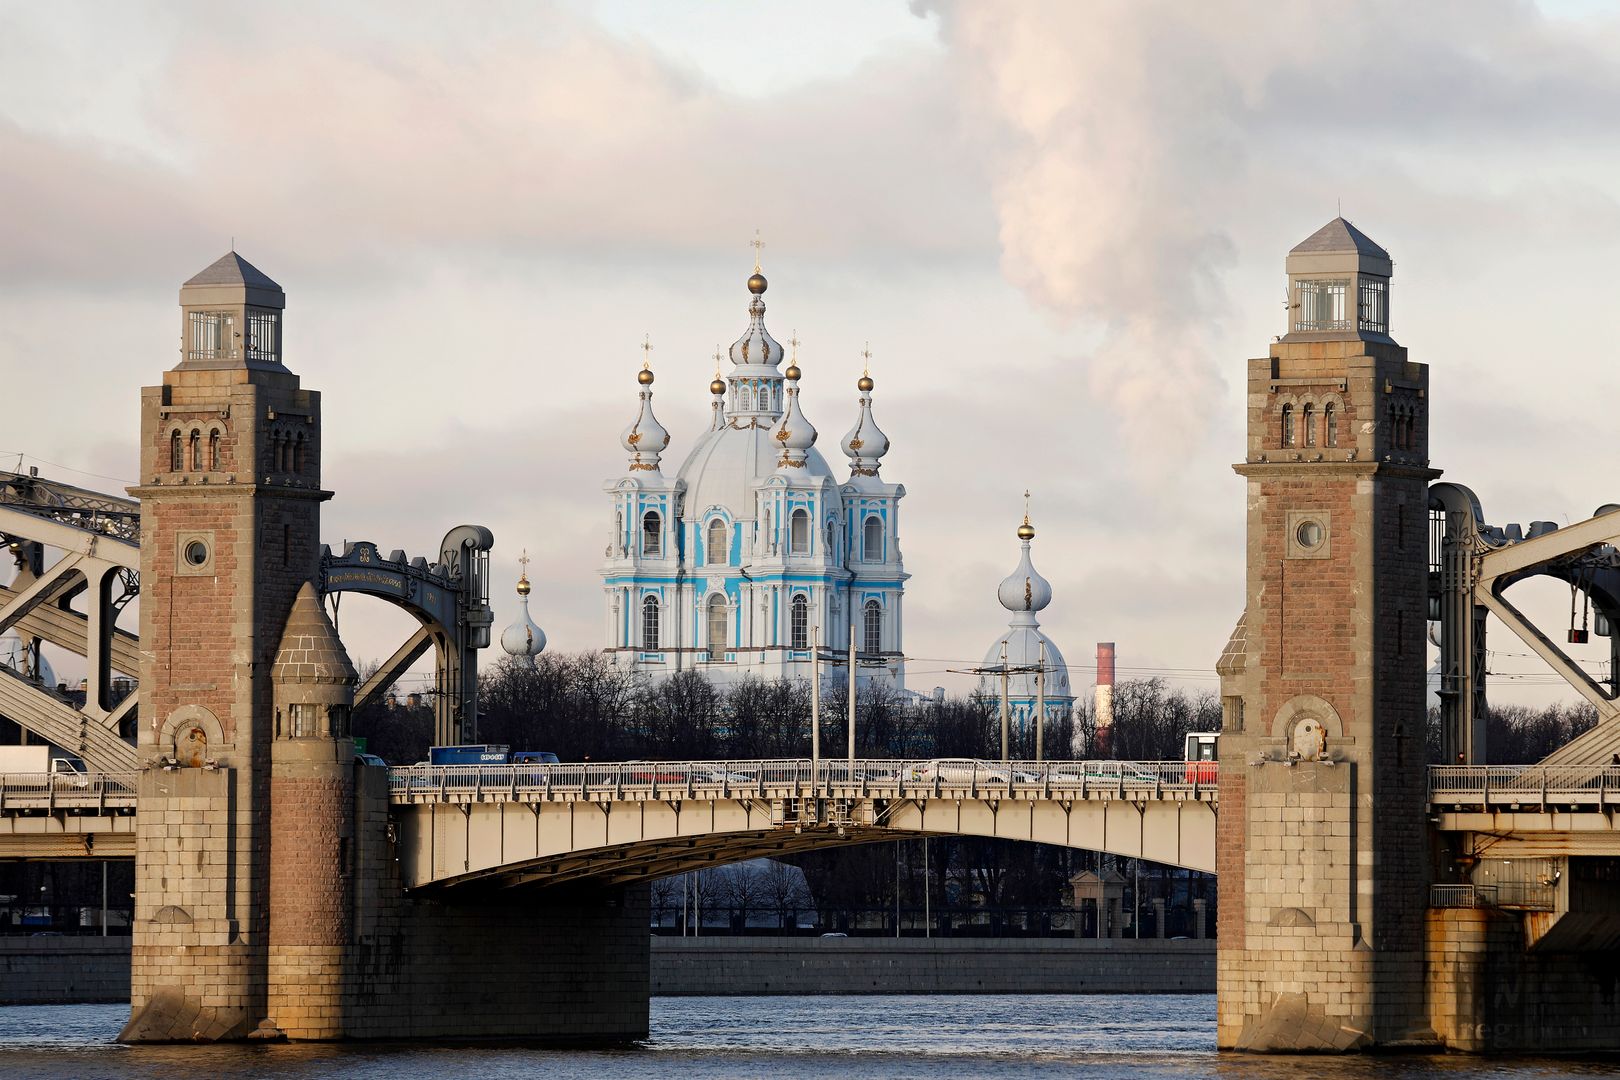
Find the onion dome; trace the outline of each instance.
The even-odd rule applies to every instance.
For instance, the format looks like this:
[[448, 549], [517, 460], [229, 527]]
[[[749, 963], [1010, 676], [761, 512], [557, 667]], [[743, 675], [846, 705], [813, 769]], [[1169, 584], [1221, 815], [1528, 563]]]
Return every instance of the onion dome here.
[[818, 433], [800, 411], [798, 380], [800, 373], [795, 360], [786, 372], [788, 383], [786, 392], [787, 400], [784, 412], [772, 431], [772, 438], [781, 451], [778, 467], [778, 471], [804, 469], [807, 463], [807, 453], [817, 440]]
[[535, 656], [542, 652], [546, 644], [546, 635], [533, 621], [529, 613], [528, 600], [531, 587], [526, 575], [526, 567], [529, 560], [525, 552], [520, 560], [524, 568], [516, 587], [520, 605], [519, 617], [501, 633], [501, 648], [519, 663], [533, 667]]
[[889, 439], [878, 427], [872, 414], [871, 392], [875, 385], [867, 371], [856, 384], [860, 392], [858, 417], [854, 427], [843, 437], [842, 450], [851, 460], [852, 477], [874, 477], [878, 475], [880, 460], [890, 449]]
[[717, 345], [714, 357], [716, 368], [715, 377], [711, 382], [709, 387], [713, 400], [711, 405], [712, 413], [710, 432], [720, 431], [725, 425], [725, 397], [728, 388], [726, 382], [721, 378], [720, 365], [722, 355], [721, 348]]
[[1022, 551], [1019, 566], [999, 585], [998, 598], [1005, 609], [1017, 613], [1029, 613], [1029, 621], [1033, 622], [1033, 612], [1038, 612], [1048, 606], [1052, 598], [1052, 590], [1049, 582], [1036, 571], [1032, 564], [1030, 551], [1034, 532], [1026, 512], [1024, 521], [1017, 531], [1021, 544]]
[[729, 353], [732, 363], [737, 367], [760, 367], [775, 368], [783, 358], [784, 350], [767, 331], [763, 321], [765, 306], [762, 296], [766, 288], [766, 279], [756, 271], [748, 280], [749, 291], [753, 294], [749, 306], [750, 321], [747, 330], [731, 347]]
[[641, 405], [638, 417], [621, 435], [621, 444], [631, 455], [628, 468], [631, 473], [641, 471], [658, 472], [661, 453], [670, 444], [670, 436], [653, 414], [651, 385], [654, 380], [650, 365], [645, 364], [636, 377], [643, 388], [640, 394]]

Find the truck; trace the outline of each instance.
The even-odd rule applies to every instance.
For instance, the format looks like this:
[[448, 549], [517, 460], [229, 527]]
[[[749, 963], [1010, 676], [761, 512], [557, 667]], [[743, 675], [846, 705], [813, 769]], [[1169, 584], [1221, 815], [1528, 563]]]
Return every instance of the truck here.
[[510, 747], [502, 744], [469, 744], [462, 745], [430, 747], [428, 763], [432, 766], [473, 765], [504, 765], [510, 761]]
[[89, 786], [82, 762], [48, 745], [27, 745], [23, 746], [0, 746], [0, 775], [48, 775], [53, 786], [81, 788]]

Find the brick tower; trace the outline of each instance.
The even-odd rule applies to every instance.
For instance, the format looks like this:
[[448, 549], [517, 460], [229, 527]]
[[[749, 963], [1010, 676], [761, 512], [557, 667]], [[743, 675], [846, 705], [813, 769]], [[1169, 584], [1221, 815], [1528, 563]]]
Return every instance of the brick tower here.
[[270, 784], [273, 705], [271, 670], [296, 593], [316, 572], [321, 491], [319, 401], [282, 362], [284, 294], [277, 284], [232, 251], [181, 286], [181, 362], [142, 394], [140, 485], [130, 491], [142, 501], [139, 750], [143, 766], [137, 829], [137, 892], [132, 961], [132, 1019], [120, 1037], [129, 1041], [241, 1037], [265, 1018], [270, 902]]
[[1389, 254], [1343, 219], [1335, 219], [1288, 253], [1288, 329], [1265, 357], [1248, 361], [1247, 459], [1234, 468], [1247, 481], [1247, 607], [1221, 660], [1223, 706], [1218, 866], [1222, 886], [1219, 940], [1219, 1045], [1263, 1051], [1343, 1050], [1428, 1040], [1422, 989], [1426, 876], [1424, 776], [1427, 483], [1436, 475], [1427, 460], [1427, 371], [1389, 336]]

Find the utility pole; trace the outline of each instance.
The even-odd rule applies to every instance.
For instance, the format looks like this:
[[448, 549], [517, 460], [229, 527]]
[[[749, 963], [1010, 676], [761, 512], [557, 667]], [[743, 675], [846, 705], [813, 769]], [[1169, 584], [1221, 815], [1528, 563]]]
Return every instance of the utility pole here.
[[855, 757], [856, 717], [856, 621], [853, 608], [850, 613], [849, 671], [848, 686], [848, 758], [849, 774], [846, 782], [853, 782]]
[[1044, 639], [1040, 644], [1039, 661], [1039, 668], [1037, 672], [1037, 706], [1035, 728], [1035, 761], [1043, 762], [1043, 732], [1046, 709], [1045, 698], [1046, 655]]
[[820, 703], [819, 624], [812, 628], [812, 644], [811, 729], [811, 759], [812, 763], [811, 784], [815, 786], [819, 773], [819, 711]]
[[1009, 762], [1009, 677], [1007, 659], [1007, 641], [1001, 642], [1000, 655], [1001, 693], [1000, 706], [1001, 761], [1005, 763]]

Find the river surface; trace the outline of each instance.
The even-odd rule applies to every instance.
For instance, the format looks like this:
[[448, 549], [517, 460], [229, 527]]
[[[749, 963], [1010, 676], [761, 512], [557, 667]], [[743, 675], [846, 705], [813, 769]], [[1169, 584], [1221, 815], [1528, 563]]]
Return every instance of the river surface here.
[[1349, 1080], [1353, 1078], [1537, 1080], [1541, 1078], [1620, 1075], [1620, 1060], [1403, 1056], [1374, 1058], [1269, 1058], [1215, 1054], [1215, 998], [1211, 995], [1094, 995], [1068, 996], [701, 997], [652, 999], [650, 1040], [638, 1047], [604, 1051], [550, 1050], [522, 1046], [446, 1047], [394, 1044], [121, 1047], [111, 1041], [129, 1013], [124, 1005], [0, 1007], [0, 1078], [154, 1078], [381, 1078], [409, 1080], [580, 1076], [628, 1080], [685, 1080], [689, 1078], [963, 1078], [1038, 1077], [1221, 1078], [1225, 1080]]

